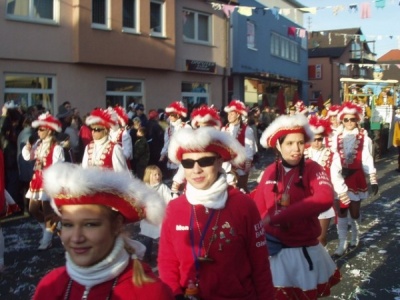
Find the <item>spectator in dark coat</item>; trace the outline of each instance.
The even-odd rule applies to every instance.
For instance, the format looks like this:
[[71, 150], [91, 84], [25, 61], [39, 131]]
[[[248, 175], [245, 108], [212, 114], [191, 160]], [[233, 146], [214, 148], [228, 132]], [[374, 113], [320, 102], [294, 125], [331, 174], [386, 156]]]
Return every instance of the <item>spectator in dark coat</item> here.
[[158, 117], [159, 117], [157, 110], [150, 110], [148, 116], [148, 120], [146, 128], [147, 133], [146, 136], [149, 146], [150, 154], [149, 165], [157, 165], [159, 161], [161, 151], [163, 147], [164, 141], [164, 131], [160, 125]]

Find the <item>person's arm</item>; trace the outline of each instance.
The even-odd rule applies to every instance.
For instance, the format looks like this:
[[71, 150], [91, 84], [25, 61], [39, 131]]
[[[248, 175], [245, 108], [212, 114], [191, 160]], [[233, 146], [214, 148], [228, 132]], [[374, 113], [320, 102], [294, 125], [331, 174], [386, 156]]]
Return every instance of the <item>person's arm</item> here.
[[122, 136], [122, 149], [126, 160], [131, 160], [133, 156], [133, 150], [132, 143], [132, 139], [127, 130], [124, 130]]
[[160, 154], [160, 161], [162, 161], [167, 157], [169, 142], [169, 131], [171, 130], [170, 127], [167, 127], [164, 133], [164, 144]]
[[303, 180], [308, 182], [309, 187], [311, 194], [302, 200], [291, 204], [278, 214], [270, 217], [270, 224], [281, 224], [289, 222], [295, 222], [303, 220], [305, 218], [316, 216], [332, 207], [334, 199], [334, 191], [329, 178], [322, 166], [317, 163], [312, 161], [312, 163], [305, 166], [307, 174], [303, 174]]
[[65, 161], [64, 152], [63, 148], [59, 145], [56, 145], [54, 148], [53, 152], [52, 163], [54, 164], [58, 162], [63, 162]]
[[114, 171], [118, 172], [123, 171], [129, 170], [127, 165], [126, 160], [121, 147], [117, 144], [115, 144], [112, 153], [112, 163]]
[[176, 228], [171, 228], [171, 219], [176, 218], [171, 210], [171, 205], [168, 205], [166, 211], [165, 217], [163, 223], [161, 227], [161, 232], [159, 244], [158, 262], [159, 274], [161, 280], [165, 283], [172, 289], [174, 296], [183, 294], [183, 291], [180, 285], [180, 264], [177, 255], [179, 255], [175, 252], [173, 231], [174, 232]]

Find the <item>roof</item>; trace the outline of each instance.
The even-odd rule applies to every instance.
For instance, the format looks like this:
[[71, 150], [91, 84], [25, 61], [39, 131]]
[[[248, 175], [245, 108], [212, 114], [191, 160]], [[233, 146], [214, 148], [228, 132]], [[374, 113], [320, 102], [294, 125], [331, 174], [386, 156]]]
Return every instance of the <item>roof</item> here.
[[340, 57], [348, 46], [354, 39], [351, 35], [362, 35], [362, 32], [360, 28], [346, 28], [342, 29], [314, 31], [309, 32], [308, 51], [309, 57]]
[[398, 49], [393, 49], [388, 52], [380, 57], [377, 61], [380, 62], [399, 61], [400, 61], [400, 50]]

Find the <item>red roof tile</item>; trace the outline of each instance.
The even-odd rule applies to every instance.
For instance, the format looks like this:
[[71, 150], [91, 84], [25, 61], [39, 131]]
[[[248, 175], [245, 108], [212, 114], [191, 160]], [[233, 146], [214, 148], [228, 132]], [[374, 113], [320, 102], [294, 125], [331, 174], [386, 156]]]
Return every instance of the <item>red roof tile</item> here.
[[392, 50], [391, 50], [379, 58], [378, 57], [378, 62], [398, 61], [400, 61], [400, 50], [398, 49], [394, 49]]

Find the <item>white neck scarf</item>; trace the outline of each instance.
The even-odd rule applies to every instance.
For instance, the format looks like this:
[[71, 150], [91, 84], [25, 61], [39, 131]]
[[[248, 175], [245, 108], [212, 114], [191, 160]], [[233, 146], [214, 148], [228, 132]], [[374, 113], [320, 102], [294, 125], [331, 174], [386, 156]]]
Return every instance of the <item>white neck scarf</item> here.
[[219, 177], [209, 189], [205, 190], [201, 190], [194, 188], [188, 181], [186, 188], [186, 197], [189, 203], [193, 205], [202, 205], [208, 208], [215, 209], [220, 209], [224, 208], [228, 197], [228, 190], [227, 192], [228, 185], [226, 179], [226, 175], [222, 173]]
[[75, 264], [72, 260], [67, 251], [66, 254], [66, 269], [71, 279], [86, 287], [90, 288], [101, 283], [108, 281], [116, 277], [122, 273], [128, 265], [130, 258], [128, 253], [124, 248], [124, 241], [122, 237], [118, 236], [115, 242], [114, 247], [110, 254], [104, 259], [100, 262], [93, 266], [87, 267], [81, 267]]

